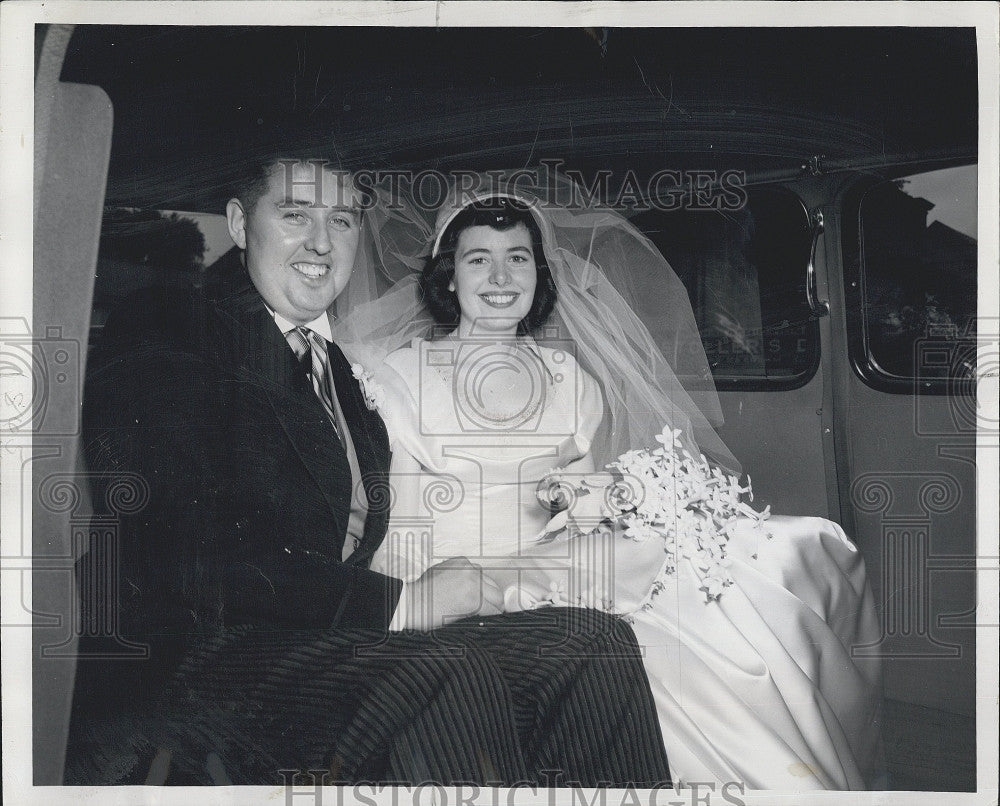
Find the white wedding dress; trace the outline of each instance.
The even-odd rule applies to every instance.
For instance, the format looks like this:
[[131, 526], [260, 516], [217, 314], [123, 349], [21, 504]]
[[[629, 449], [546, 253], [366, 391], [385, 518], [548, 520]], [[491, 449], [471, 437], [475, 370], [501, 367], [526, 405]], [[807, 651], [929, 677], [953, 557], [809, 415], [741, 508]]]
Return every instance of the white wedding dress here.
[[[852, 656], [852, 647], [875, 644], [880, 635], [862, 558], [837, 524], [820, 518], [774, 517], [767, 521], [769, 539], [747, 518], [728, 543], [732, 583], [717, 600], [707, 602], [697, 567], [683, 559], [648, 609], [637, 611], [631, 618], [644, 658], [675, 784], [708, 783], [718, 792], [726, 782], [739, 782], [753, 790], [868, 789], [881, 786], [880, 687], [878, 664], [866, 665]], [[521, 407], [496, 414], [475, 395], [474, 372], [455, 373], [475, 358], [449, 341], [419, 341], [391, 355], [377, 376], [386, 393], [381, 407], [393, 444], [393, 512], [388, 536], [373, 562], [373, 569], [409, 580], [443, 559], [462, 555], [486, 568], [537, 555], [554, 588], [562, 584], [578, 559], [569, 540], [541, 547], [535, 539], [551, 516], [536, 498], [536, 483], [553, 467], [586, 468], [590, 440], [602, 419], [601, 389], [566, 352], [538, 347], [545, 372], [522, 368], [532, 390]], [[616, 551], [640, 550], [638, 545], [618, 536]]]

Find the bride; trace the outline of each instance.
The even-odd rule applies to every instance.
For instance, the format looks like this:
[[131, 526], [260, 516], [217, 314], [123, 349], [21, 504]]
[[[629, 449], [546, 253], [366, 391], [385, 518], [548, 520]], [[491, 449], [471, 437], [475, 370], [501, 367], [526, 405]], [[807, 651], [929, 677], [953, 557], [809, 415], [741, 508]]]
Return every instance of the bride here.
[[[457, 186], [431, 226], [414, 205], [384, 205], [369, 216], [382, 265], [401, 267], [405, 276], [374, 302], [356, 306], [337, 323], [335, 337], [357, 362], [354, 371], [383, 415], [393, 442], [392, 520], [372, 569], [409, 581], [448, 557], [467, 557], [502, 587], [506, 610], [574, 603], [620, 613], [631, 621], [643, 653], [675, 784], [738, 782], [751, 789], [859, 789], [880, 785], [880, 670], [858, 664], [851, 647], [875, 642], [879, 634], [861, 555], [835, 523], [819, 518], [771, 517], [748, 506], [749, 485], [740, 487], [738, 464], [711, 426], [722, 417], [685, 289], [658, 251], [616, 212], [583, 203], [577, 189], [560, 176], [530, 184], [523, 171], [509, 177], [493, 172]], [[628, 274], [657, 277], [670, 362], [626, 301]]]

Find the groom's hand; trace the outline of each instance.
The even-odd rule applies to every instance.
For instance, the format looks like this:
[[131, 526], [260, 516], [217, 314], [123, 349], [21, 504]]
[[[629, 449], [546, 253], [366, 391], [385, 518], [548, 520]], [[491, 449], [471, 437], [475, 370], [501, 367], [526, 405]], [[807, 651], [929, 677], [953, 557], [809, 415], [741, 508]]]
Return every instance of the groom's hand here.
[[464, 617], [475, 615], [495, 615], [502, 612], [503, 596], [499, 587], [492, 579], [484, 575], [481, 568], [464, 557], [448, 559], [431, 567], [417, 580], [406, 585], [404, 593], [408, 597], [405, 628], [423, 631], [427, 631]]

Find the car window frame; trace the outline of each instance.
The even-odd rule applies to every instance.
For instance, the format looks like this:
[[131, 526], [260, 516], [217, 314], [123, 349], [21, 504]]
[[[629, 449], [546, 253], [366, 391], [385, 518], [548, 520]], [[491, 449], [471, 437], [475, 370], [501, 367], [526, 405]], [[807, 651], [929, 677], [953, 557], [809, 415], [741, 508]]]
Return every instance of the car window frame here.
[[968, 154], [943, 160], [921, 161], [893, 165], [891, 170], [861, 174], [847, 186], [840, 199], [842, 275], [849, 362], [856, 376], [869, 388], [886, 394], [946, 396], [954, 394], [957, 386], [967, 386], [968, 380], [948, 377], [940, 378], [900, 377], [884, 371], [876, 362], [869, 348], [869, 330], [865, 318], [865, 273], [862, 265], [863, 249], [861, 231], [861, 204], [866, 194], [878, 185], [911, 175], [979, 163], [979, 154]]
[[[811, 314], [806, 317], [809, 329], [807, 333], [813, 353], [808, 364], [799, 372], [792, 375], [768, 376], [737, 376], [712, 373], [712, 378], [718, 392], [777, 392], [792, 391], [802, 388], [812, 381], [820, 369], [822, 356], [822, 340], [818, 316]], [[764, 187], [788, 196], [796, 202], [801, 210], [805, 226], [809, 227], [809, 209], [799, 193], [784, 180], [748, 182], [744, 187], [751, 192]], [[805, 279], [808, 257], [807, 253], [801, 267], [801, 277]], [[801, 300], [806, 304], [805, 289]]]

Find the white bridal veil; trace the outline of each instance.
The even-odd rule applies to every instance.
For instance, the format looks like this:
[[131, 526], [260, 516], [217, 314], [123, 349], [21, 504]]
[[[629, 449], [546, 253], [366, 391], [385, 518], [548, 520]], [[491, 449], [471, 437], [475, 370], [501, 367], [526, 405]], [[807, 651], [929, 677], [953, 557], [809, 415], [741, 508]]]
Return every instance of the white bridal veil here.
[[[418, 280], [421, 268], [454, 216], [467, 205], [493, 197], [513, 198], [528, 206], [539, 225], [546, 260], [556, 286], [557, 299], [553, 315], [533, 336], [537, 343], [557, 342], [572, 349], [579, 364], [599, 382], [605, 401], [605, 418], [591, 446], [598, 467], [629, 449], [655, 445], [654, 437], [667, 425], [680, 430], [682, 444], [696, 456], [700, 452], [719, 465], [738, 472], [739, 465], [714, 429], [723, 422], [718, 397], [685, 287], [655, 246], [620, 214], [592, 200], [566, 176], [544, 168], [511, 172], [456, 173], [445, 203], [432, 210], [421, 204], [420, 189], [394, 178], [369, 188], [371, 204], [364, 214], [364, 237], [354, 275], [345, 292], [345, 312], [335, 323], [333, 336], [351, 358], [374, 370], [388, 353], [409, 343], [414, 337], [432, 338], [435, 324], [422, 299]], [[629, 285], [632, 277], [658, 288], [658, 342], [637, 315]]]

